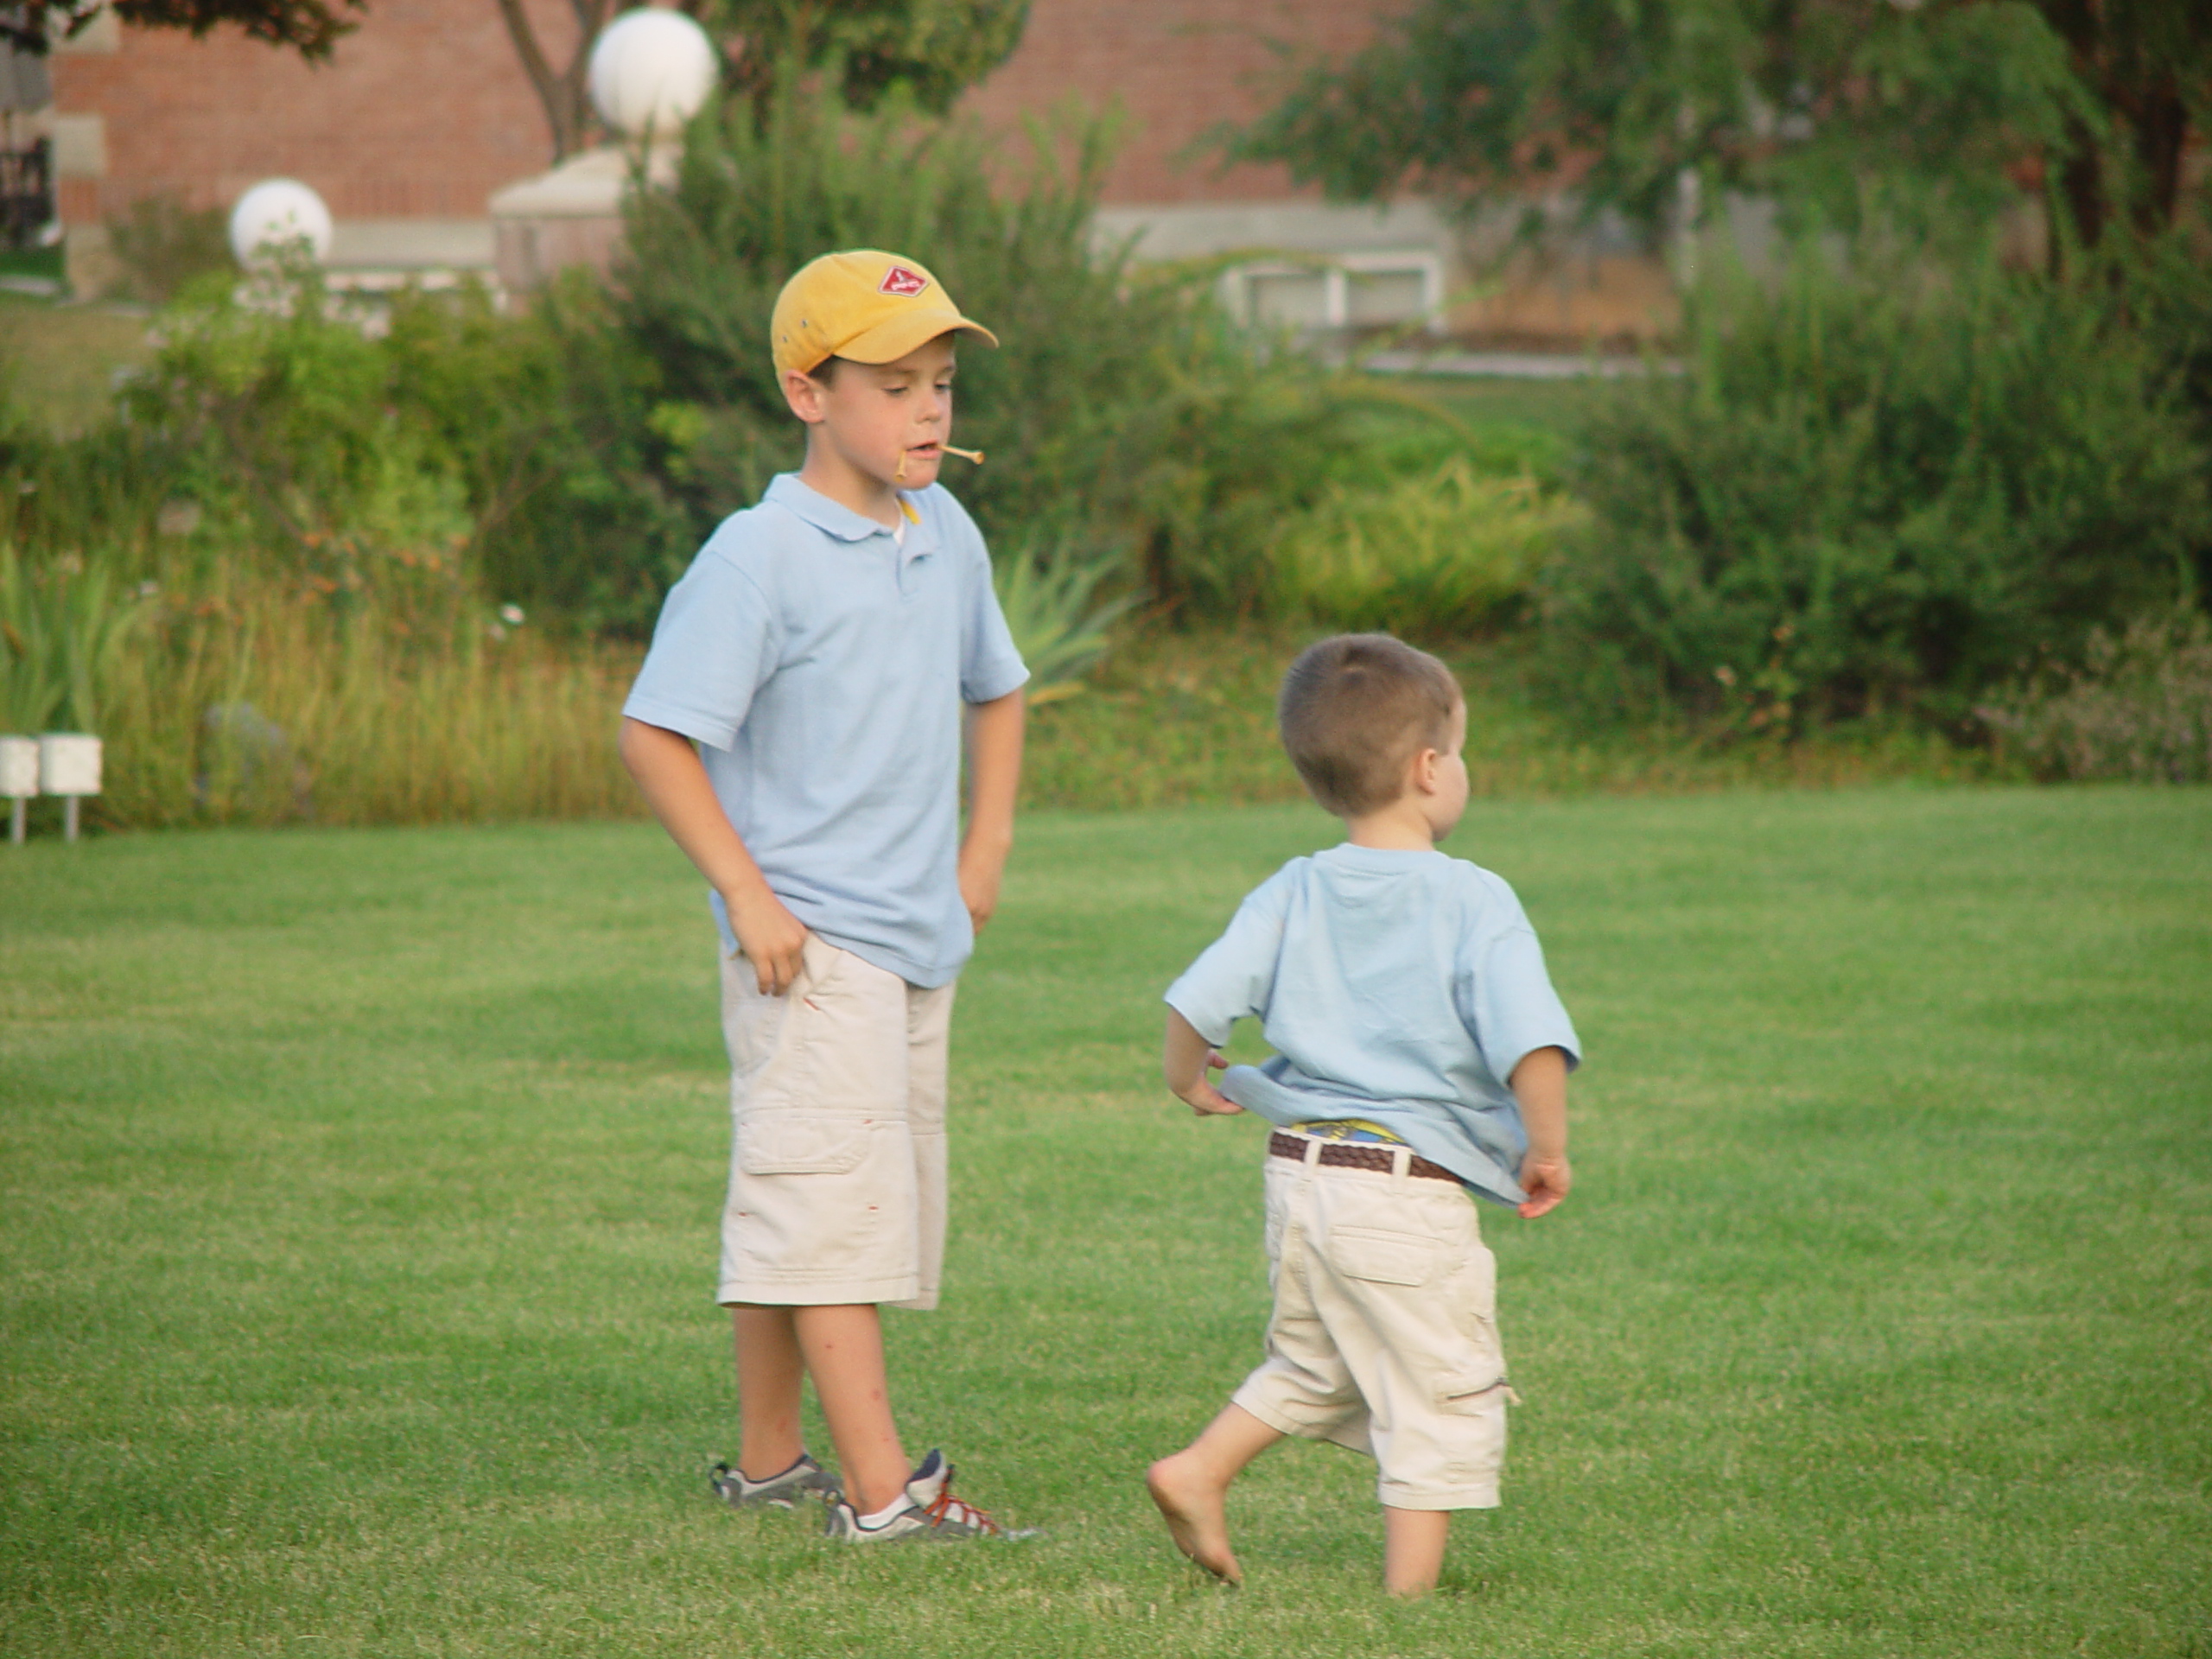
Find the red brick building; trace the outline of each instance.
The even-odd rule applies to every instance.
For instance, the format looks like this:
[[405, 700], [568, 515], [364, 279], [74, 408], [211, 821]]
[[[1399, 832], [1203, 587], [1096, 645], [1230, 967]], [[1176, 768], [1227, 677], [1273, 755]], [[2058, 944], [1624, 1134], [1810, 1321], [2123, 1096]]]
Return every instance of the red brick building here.
[[[491, 195], [543, 170], [551, 160], [550, 132], [493, 0], [371, 0], [366, 22], [319, 67], [229, 31], [197, 41], [181, 33], [118, 28], [107, 17], [53, 59], [54, 106], [42, 118], [56, 141], [61, 213], [76, 251], [97, 256], [102, 223], [141, 196], [163, 192], [194, 207], [226, 207], [257, 179], [290, 175], [315, 188], [338, 219], [334, 267], [395, 273], [492, 266]], [[1246, 249], [1278, 251], [1239, 277], [1234, 296], [1273, 316], [1324, 326], [1441, 316], [1465, 279], [1459, 238], [1421, 203], [1376, 210], [1327, 206], [1276, 168], [1221, 166], [1188, 154], [1209, 127], [1253, 115], [1282, 67], [1273, 43], [1331, 58], [1354, 51], [1400, 0], [1035, 0], [1018, 51], [967, 99], [985, 120], [1008, 124], [1072, 99], [1123, 108], [1124, 144], [1105, 189], [1105, 229], [1140, 234], [1144, 251], [1164, 256]], [[1591, 257], [1479, 305], [1452, 305], [1455, 325], [1572, 335], [1637, 325], [1665, 286], [1650, 261]], [[564, 62], [575, 46], [574, 15], [563, 0], [526, 0], [550, 57]]]

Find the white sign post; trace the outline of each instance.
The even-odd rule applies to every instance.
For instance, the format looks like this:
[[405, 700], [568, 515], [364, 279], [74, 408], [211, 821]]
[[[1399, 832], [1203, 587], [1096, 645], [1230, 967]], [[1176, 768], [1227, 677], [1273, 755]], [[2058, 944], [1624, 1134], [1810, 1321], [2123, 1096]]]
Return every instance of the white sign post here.
[[38, 741], [40, 785], [43, 793], [65, 798], [65, 840], [74, 842], [79, 833], [79, 798], [102, 792], [102, 743], [98, 737], [77, 734], [45, 734]]
[[39, 793], [40, 745], [36, 738], [17, 735], [0, 736], [0, 794], [10, 798], [10, 838], [12, 844], [22, 844], [26, 838], [28, 798]]

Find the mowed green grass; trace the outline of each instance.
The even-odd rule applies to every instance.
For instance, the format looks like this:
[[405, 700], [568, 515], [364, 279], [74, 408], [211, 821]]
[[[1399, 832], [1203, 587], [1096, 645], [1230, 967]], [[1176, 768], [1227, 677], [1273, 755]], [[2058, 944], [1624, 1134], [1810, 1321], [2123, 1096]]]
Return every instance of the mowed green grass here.
[[945, 1446], [969, 1495], [1044, 1535], [1016, 1545], [863, 1552], [827, 1545], [801, 1516], [731, 1515], [706, 1497], [704, 1469], [734, 1446], [724, 1318], [709, 1304], [727, 1129], [709, 939], [695, 879], [645, 825], [141, 836], [1, 851], [0, 1647], [11, 1654], [1544, 1656], [2212, 1655], [2212, 791], [1902, 790], [1477, 805], [1450, 848], [1508, 874], [1528, 903], [1591, 1052], [1573, 1097], [1576, 1193], [1538, 1224], [1489, 1211], [1519, 1408], [1503, 1509], [1460, 1519], [1439, 1596], [1414, 1607], [1383, 1602], [1371, 1471], [1332, 1447], [1287, 1446], [1258, 1465], [1233, 1505], [1249, 1587], [1214, 1590], [1170, 1554], [1141, 1491], [1141, 1466], [1204, 1422], [1257, 1356], [1265, 1308], [1255, 1122], [1195, 1122], [1154, 1085], [1159, 992], [1258, 878], [1332, 828], [1305, 807], [1029, 819], [998, 924], [964, 981], [955, 1040], [955, 1234], [944, 1312], [890, 1317], [895, 1393], [912, 1449]]

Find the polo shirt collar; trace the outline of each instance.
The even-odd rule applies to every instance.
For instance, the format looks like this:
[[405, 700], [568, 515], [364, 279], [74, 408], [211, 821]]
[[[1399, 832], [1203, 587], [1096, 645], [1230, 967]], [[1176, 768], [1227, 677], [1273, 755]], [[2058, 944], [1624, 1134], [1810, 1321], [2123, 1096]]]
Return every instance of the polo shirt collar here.
[[[763, 498], [786, 509], [812, 526], [837, 539], [855, 543], [874, 536], [892, 536], [893, 530], [826, 497], [803, 483], [795, 473], [775, 476]], [[911, 548], [920, 525], [909, 524], [907, 543]]]

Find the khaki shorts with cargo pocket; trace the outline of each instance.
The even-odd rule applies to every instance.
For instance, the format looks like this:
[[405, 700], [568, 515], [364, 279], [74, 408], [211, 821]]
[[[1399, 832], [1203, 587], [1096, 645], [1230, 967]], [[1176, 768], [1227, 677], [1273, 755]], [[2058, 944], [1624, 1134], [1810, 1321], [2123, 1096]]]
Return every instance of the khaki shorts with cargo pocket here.
[[[1458, 1183], [1409, 1174], [1404, 1149], [1393, 1147], [1395, 1168], [1388, 1173], [1274, 1156], [1266, 1159], [1267, 1238], [1274, 1301], [1267, 1338], [1268, 1356], [1232, 1396], [1236, 1404], [1282, 1433], [1330, 1440], [1376, 1458], [1380, 1502], [1395, 1509], [1441, 1510], [1497, 1506], [1510, 1390], [1496, 1320], [1494, 1257], [1481, 1240], [1474, 1202]], [[1310, 1153], [1327, 1143], [1303, 1136]]]
[[954, 986], [925, 989], [814, 936], [808, 937], [798, 979], [781, 997], [760, 994], [751, 963], [731, 957], [722, 962], [722, 1023], [732, 1064], [733, 1151], [717, 1298], [724, 1305], [890, 1304], [924, 1310], [937, 1306], [946, 1227], [946, 1051]]

